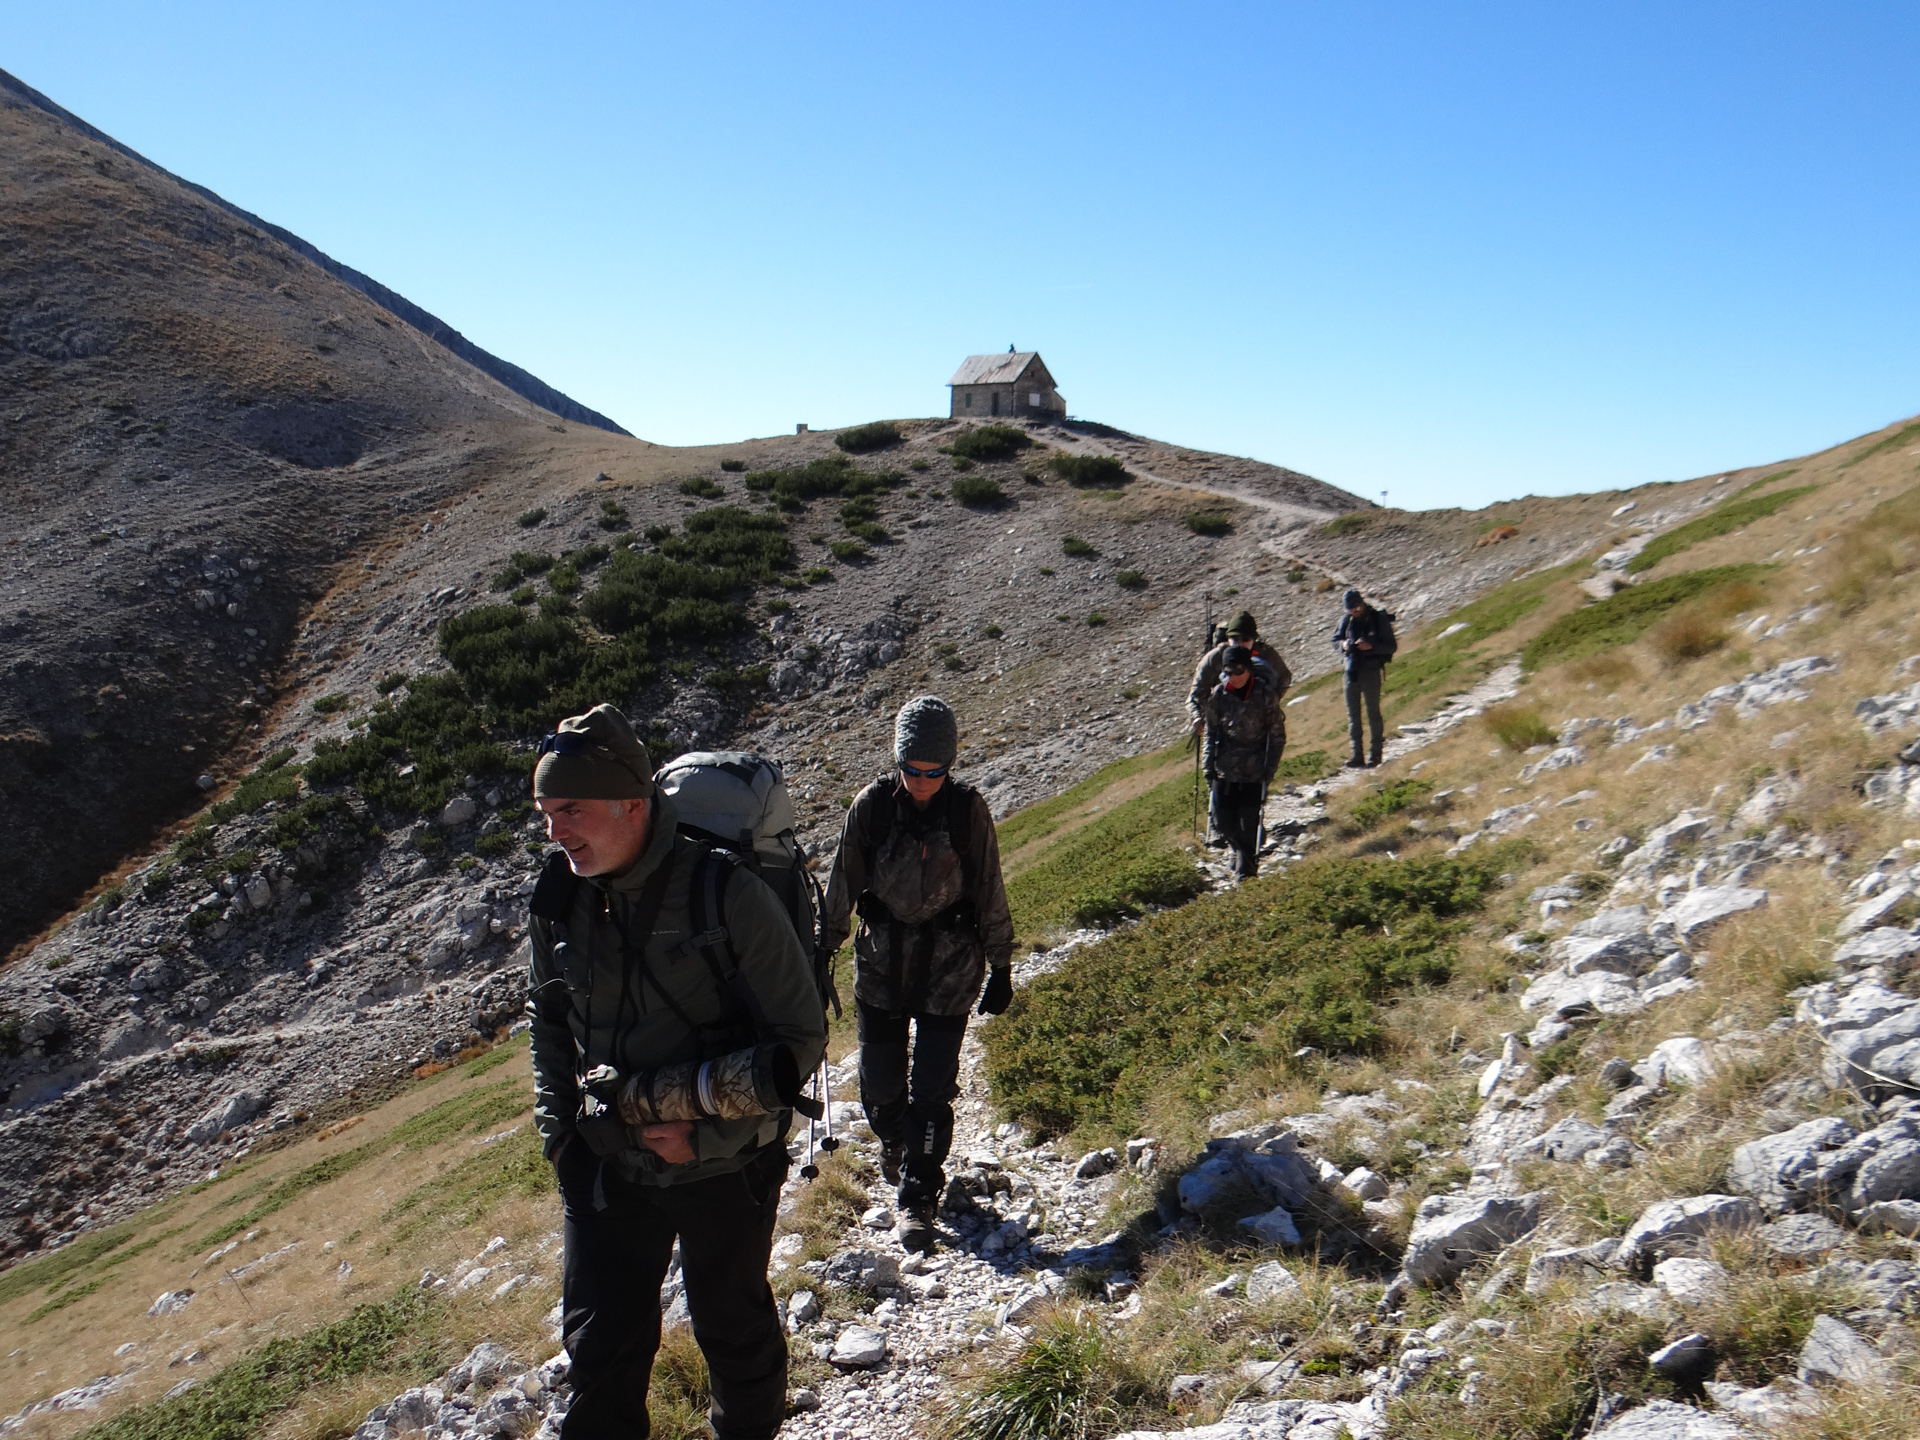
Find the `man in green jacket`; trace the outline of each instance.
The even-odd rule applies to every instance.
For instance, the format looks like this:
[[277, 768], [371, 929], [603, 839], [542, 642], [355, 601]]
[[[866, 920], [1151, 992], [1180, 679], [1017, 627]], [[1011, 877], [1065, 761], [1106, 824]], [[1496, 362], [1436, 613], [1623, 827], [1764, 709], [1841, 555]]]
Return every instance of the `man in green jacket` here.
[[654, 786], [649, 755], [620, 711], [606, 705], [564, 721], [543, 744], [532, 789], [565, 862], [552, 856], [532, 900], [529, 1002], [537, 1126], [560, 1187], [564, 1211], [563, 1339], [571, 1359], [572, 1403], [561, 1428], [564, 1440], [643, 1437], [649, 1433], [646, 1394], [661, 1327], [660, 1288], [678, 1238], [689, 1313], [712, 1378], [711, 1422], [719, 1440], [768, 1440], [785, 1416], [787, 1348], [766, 1275], [797, 1081], [817, 1068], [825, 1047], [825, 1016], [805, 949], [772, 890], [723, 856], [677, 834], [674, 807]]

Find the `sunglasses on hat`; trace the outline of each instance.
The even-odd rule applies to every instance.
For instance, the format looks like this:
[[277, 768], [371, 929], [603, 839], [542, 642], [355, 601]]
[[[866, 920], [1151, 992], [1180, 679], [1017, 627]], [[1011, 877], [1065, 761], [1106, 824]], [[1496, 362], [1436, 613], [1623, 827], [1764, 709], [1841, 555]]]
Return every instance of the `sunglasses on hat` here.
[[899, 768], [903, 774], [911, 778], [922, 779], [938, 779], [944, 777], [948, 772], [949, 766], [944, 765], [922, 769], [906, 762], [901, 762]]
[[536, 753], [543, 756], [550, 753], [566, 756], [586, 754], [606, 748], [595, 744], [585, 736], [575, 732], [555, 732], [542, 737]]

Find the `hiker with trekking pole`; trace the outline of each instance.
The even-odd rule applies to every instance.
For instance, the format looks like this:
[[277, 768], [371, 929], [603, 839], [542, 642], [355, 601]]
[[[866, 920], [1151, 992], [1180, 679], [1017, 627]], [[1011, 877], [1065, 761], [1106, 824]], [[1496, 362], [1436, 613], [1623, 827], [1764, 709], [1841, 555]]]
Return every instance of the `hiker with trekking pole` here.
[[952, 776], [958, 745], [958, 720], [943, 700], [927, 694], [907, 701], [895, 717], [895, 769], [866, 786], [848, 810], [821, 912], [821, 946], [828, 955], [838, 950], [857, 917], [855, 994], [860, 1048], [860, 1095], [869, 1126], [881, 1143], [883, 1177], [898, 1186], [897, 1238], [907, 1250], [932, 1251], [936, 1239], [932, 1222], [946, 1182], [944, 1166], [952, 1141], [960, 1053], [970, 1011], [998, 1016], [1011, 1002], [1012, 927], [991, 811], [980, 792]]
[[[1250, 611], [1240, 610], [1228, 622], [1223, 633], [1216, 635], [1209, 613], [1206, 648], [1197, 666], [1188, 697], [1187, 708], [1197, 763], [1196, 802], [1206, 725], [1204, 714], [1208, 699], [1220, 683], [1228, 647], [1238, 644], [1251, 650], [1255, 672], [1264, 676], [1273, 688], [1276, 699], [1283, 699], [1292, 682], [1291, 672], [1277, 648], [1259, 637], [1257, 621]], [[1218, 847], [1229, 843], [1216, 805], [1210, 797], [1208, 846]]]
[[1265, 798], [1286, 746], [1284, 715], [1271, 672], [1258, 663], [1250, 646], [1234, 642], [1223, 648], [1219, 681], [1201, 704], [1201, 720], [1204, 730], [1204, 770], [1210, 782], [1213, 812], [1233, 856], [1236, 879], [1243, 880], [1257, 876]]
[[[787, 1341], [766, 1275], [794, 1110], [818, 1117], [822, 1107], [802, 1093], [826, 1049], [825, 989], [814, 967], [812, 905], [787, 859], [805, 860], [792, 841], [791, 806], [776, 765], [744, 752], [683, 757], [657, 774], [626, 716], [604, 704], [563, 722], [542, 741], [531, 788], [555, 844], [531, 897], [529, 995], [536, 1126], [563, 1198], [562, 1337], [571, 1361], [571, 1403], [559, 1428], [564, 1440], [648, 1435], [647, 1389], [661, 1334], [660, 1290], [677, 1241], [693, 1330], [711, 1373], [711, 1423], [718, 1440], [771, 1440], [786, 1411]], [[743, 797], [739, 805], [714, 807], [709, 791]]]

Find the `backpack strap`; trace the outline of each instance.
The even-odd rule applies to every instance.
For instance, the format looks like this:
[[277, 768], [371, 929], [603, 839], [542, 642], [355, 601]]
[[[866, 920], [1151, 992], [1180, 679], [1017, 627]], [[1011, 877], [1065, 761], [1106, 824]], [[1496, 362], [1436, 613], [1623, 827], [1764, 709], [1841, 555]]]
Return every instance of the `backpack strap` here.
[[[724, 891], [735, 870], [745, 866], [741, 858], [729, 850], [703, 844], [695, 864], [689, 895], [689, 923], [694, 932], [674, 953], [698, 953], [705, 961], [722, 993], [730, 996], [751, 1021], [757, 1043], [766, 1043], [772, 1038], [772, 1028], [764, 1008], [741, 969], [729, 929], [725, 928]], [[802, 1096], [791, 1107], [815, 1120], [825, 1115], [819, 1101]]]

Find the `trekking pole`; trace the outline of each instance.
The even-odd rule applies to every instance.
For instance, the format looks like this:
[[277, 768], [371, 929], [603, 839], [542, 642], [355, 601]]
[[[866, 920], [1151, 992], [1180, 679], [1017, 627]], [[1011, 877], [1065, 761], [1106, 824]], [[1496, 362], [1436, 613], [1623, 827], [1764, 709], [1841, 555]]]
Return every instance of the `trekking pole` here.
[[[814, 1159], [815, 1149], [815, 1120], [809, 1115], [808, 1120], [809, 1132], [808, 1137], [807, 1160], [800, 1172], [801, 1177], [810, 1182], [818, 1178], [820, 1171]], [[810, 1087], [818, 1093], [821, 1087], [817, 1073]], [[823, 1054], [821, 1065], [823, 1071], [826, 1063]]]
[[824, 1152], [830, 1155], [839, 1148], [840, 1143], [833, 1133], [833, 1124], [830, 1079], [830, 1069], [824, 1055], [822, 1061], [821, 1075], [826, 1136], [820, 1147]]

